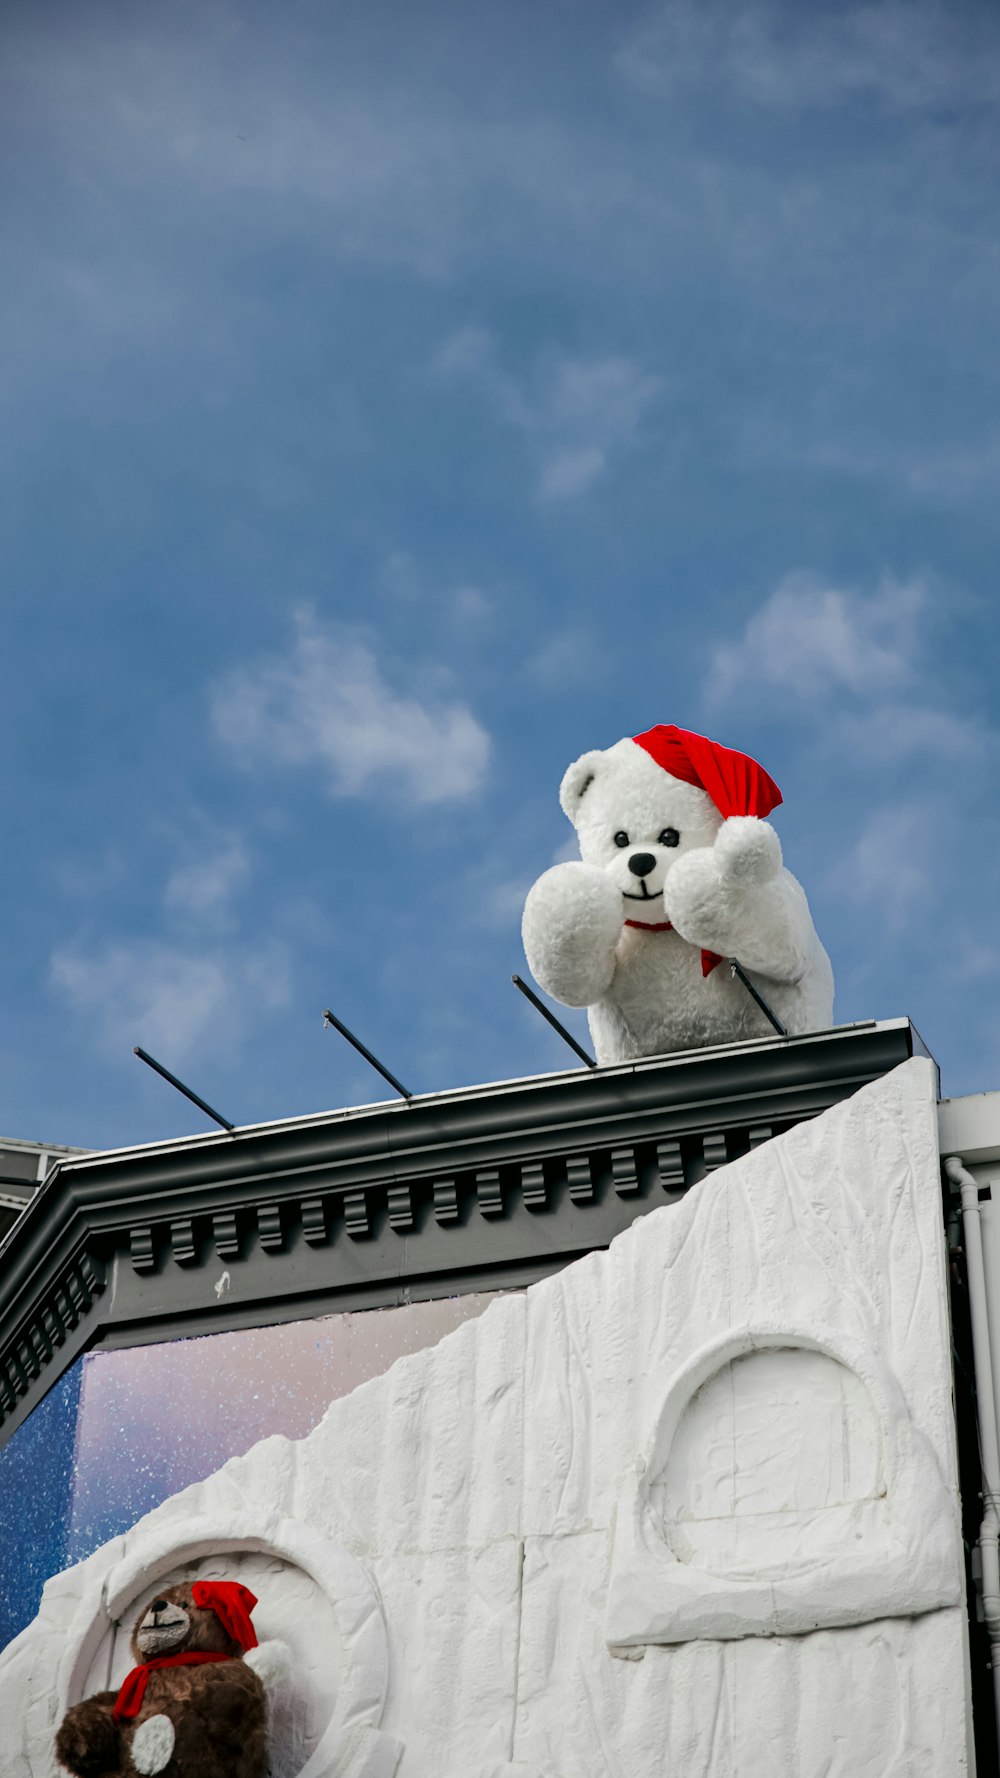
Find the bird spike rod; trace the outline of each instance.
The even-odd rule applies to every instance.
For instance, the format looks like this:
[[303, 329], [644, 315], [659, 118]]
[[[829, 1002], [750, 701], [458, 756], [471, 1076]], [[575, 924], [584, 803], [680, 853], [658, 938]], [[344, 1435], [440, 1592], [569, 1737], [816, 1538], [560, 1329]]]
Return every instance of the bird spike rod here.
[[732, 975], [740, 980], [758, 1006], [763, 1012], [777, 1033], [782, 1036], [789, 1035], [786, 1028], [751, 981], [742, 965], [735, 958], [730, 960]]
[[228, 1132], [234, 1132], [235, 1126], [206, 1103], [199, 1095], [189, 1088], [140, 1046], [134, 1046], [132, 1051], [135, 1055], [199, 1108], [211, 1119]]
[[577, 1041], [558, 1019], [516, 972], [511, 978], [514, 985], [589, 1068], [597, 1068], [597, 1062]]
[[334, 1027], [394, 1089], [406, 1101], [410, 1101], [414, 1096], [379, 1060], [355, 1034], [327, 1008], [323, 1013], [324, 1025]]

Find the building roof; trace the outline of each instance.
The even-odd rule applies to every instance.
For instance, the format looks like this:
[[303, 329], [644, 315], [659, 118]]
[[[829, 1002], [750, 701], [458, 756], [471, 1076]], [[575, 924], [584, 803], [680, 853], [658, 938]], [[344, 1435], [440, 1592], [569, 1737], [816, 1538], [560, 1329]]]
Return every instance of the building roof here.
[[515, 1080], [112, 1151], [63, 1155], [0, 1245], [0, 1444], [80, 1353], [93, 1344], [128, 1345], [482, 1289], [522, 1286], [609, 1242], [642, 1212], [675, 1199], [711, 1170], [800, 1120], [817, 1114], [926, 1047], [907, 1019], [849, 1025], [800, 1037], [754, 1040], [618, 1065]]
[[0, 1136], [0, 1241], [5, 1236], [55, 1162], [60, 1159], [85, 1153], [82, 1149]]

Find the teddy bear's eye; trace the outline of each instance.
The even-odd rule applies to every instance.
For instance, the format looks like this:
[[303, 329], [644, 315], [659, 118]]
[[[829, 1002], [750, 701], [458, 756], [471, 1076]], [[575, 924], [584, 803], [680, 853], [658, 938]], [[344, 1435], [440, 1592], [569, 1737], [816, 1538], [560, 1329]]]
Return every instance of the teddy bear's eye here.
[[667, 847], [676, 847], [679, 843], [680, 839], [680, 835], [677, 829], [673, 827], [667, 827], [661, 831], [658, 837], [658, 843]]
[[620, 830], [614, 834], [614, 843], [619, 848], [626, 848], [629, 844], [629, 836], [624, 830]]

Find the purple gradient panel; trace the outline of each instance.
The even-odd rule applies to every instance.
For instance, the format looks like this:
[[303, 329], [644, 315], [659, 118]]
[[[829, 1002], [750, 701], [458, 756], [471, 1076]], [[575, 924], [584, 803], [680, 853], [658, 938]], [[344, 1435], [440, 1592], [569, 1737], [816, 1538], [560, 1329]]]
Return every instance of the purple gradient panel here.
[[66, 1561], [76, 1562], [177, 1491], [210, 1475], [231, 1457], [242, 1454], [262, 1438], [275, 1434], [301, 1439], [319, 1421], [330, 1402], [385, 1371], [401, 1356], [424, 1349], [486, 1309], [497, 1293], [479, 1293], [390, 1309], [341, 1314], [307, 1321], [88, 1355], [84, 1361]]

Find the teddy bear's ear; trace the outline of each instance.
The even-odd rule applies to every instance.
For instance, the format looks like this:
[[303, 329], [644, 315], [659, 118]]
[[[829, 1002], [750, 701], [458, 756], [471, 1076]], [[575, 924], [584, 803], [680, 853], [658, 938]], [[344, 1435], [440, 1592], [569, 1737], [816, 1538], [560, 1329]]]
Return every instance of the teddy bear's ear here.
[[592, 750], [571, 764], [563, 776], [559, 792], [561, 807], [571, 822], [575, 824], [581, 801], [601, 766], [605, 755], [599, 750]]

